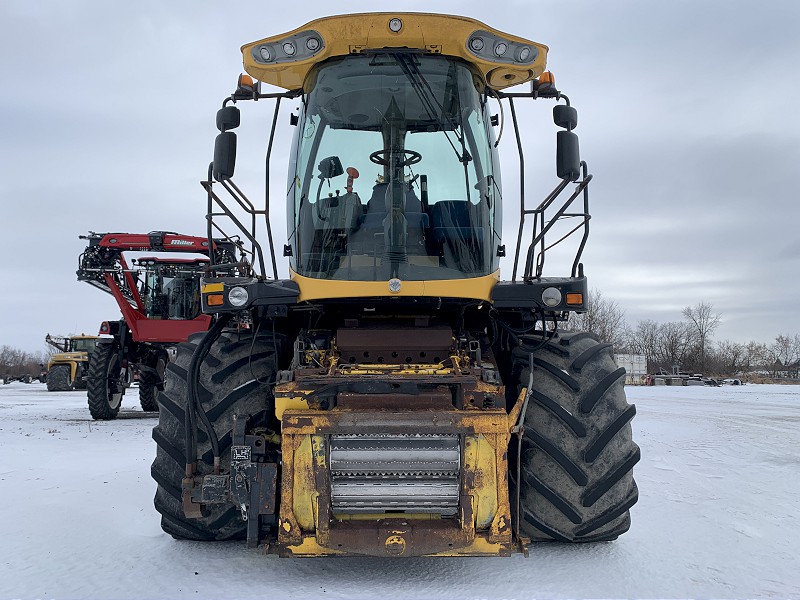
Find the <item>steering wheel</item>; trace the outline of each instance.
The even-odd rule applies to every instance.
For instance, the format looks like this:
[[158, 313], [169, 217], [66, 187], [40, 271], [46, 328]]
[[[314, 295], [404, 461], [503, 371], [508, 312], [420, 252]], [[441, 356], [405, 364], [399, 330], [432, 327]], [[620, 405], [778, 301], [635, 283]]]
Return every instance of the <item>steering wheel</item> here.
[[[383, 166], [389, 166], [389, 156], [390, 152], [386, 150], [378, 150], [369, 155], [370, 162]], [[423, 156], [418, 152], [411, 150], [403, 150], [402, 152], [404, 159], [401, 166], [405, 167], [419, 163]]]

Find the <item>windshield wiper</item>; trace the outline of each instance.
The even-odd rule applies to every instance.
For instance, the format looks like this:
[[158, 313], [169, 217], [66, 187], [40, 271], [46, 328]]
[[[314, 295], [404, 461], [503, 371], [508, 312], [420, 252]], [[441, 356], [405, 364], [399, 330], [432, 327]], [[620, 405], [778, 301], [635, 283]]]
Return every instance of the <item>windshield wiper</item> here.
[[[401, 54], [393, 54], [395, 58], [424, 107], [429, 116], [437, 122], [440, 122], [440, 115], [446, 119], [462, 148], [463, 153], [459, 151], [451, 139], [446, 129], [441, 130], [461, 163], [466, 164], [473, 159], [467, 151], [464, 142], [463, 133], [459, 136], [458, 125], [449, 115], [434, 93], [430, 85], [419, 70], [412, 56]], [[437, 114], [437, 108], [441, 113]]]

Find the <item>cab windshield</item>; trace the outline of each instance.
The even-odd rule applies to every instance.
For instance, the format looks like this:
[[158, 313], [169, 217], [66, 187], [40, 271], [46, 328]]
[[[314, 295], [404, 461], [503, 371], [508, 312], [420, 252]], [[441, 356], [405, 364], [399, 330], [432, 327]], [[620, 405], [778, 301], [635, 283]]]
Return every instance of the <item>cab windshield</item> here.
[[497, 268], [496, 248], [499, 241], [501, 196], [492, 134], [484, 104], [482, 80], [464, 63], [451, 58], [403, 52], [351, 56], [326, 62], [313, 73], [295, 138], [290, 169], [288, 227], [293, 269], [300, 275], [316, 278], [371, 281], [392, 279], [415, 280], [453, 279], [488, 275]]
[[96, 346], [96, 339], [92, 338], [85, 338], [81, 339], [72, 339], [72, 351], [77, 352], [87, 352], [90, 354], [93, 352]]
[[200, 281], [199, 272], [194, 272], [186, 266], [182, 270], [180, 265], [157, 265], [145, 273], [144, 279], [140, 286], [140, 292], [145, 304], [145, 315], [150, 319], [192, 320], [200, 314]]

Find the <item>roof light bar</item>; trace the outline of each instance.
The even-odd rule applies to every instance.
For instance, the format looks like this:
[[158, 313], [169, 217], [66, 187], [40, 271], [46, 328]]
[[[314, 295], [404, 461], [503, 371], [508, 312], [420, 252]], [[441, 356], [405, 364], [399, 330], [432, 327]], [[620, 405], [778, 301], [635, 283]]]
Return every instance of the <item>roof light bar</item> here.
[[256, 62], [262, 64], [274, 64], [307, 60], [322, 51], [325, 46], [323, 38], [317, 31], [309, 30], [278, 41], [258, 45], [252, 48], [251, 55]]
[[531, 65], [538, 56], [538, 48], [505, 39], [487, 31], [477, 30], [470, 35], [467, 42], [467, 48], [472, 54], [481, 59], [505, 63], [512, 65]]

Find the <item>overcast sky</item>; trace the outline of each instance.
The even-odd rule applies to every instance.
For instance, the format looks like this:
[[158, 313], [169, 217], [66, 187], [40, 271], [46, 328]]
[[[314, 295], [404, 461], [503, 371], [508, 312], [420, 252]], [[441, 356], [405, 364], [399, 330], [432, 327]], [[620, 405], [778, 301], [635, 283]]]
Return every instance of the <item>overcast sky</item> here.
[[[683, 306], [711, 303], [724, 319], [714, 339], [770, 342], [780, 333], [800, 334], [800, 245], [797, 170], [800, 160], [800, 118], [797, 113], [800, 84], [800, 3], [794, 1], [568, 2], [395, 0], [391, 9], [461, 14], [550, 46], [548, 66], [578, 111], [581, 152], [595, 178], [591, 186], [592, 232], [583, 258], [591, 286], [619, 304], [632, 326], [641, 319], [680, 320]], [[85, 232], [170, 230], [203, 235], [206, 196], [199, 185], [213, 152], [215, 112], [241, 72], [240, 45], [293, 29], [321, 15], [382, 9], [376, 2], [216, 2], [184, 1], [118, 2], [1, 0], [0, 5], [0, 207], [0, 232], [5, 250], [0, 266], [0, 343], [38, 352], [46, 333], [96, 332], [101, 321], [120, 317], [114, 299], [75, 279], [77, 258], [85, 244], [77, 236]], [[526, 156], [529, 203], [537, 202], [554, 186], [552, 103], [520, 105], [529, 145]], [[236, 179], [256, 199], [263, 197], [263, 154], [271, 109], [244, 107]], [[516, 158], [511, 134], [503, 139], [506, 232], [517, 231]], [[282, 201], [288, 152], [277, 151], [273, 165], [273, 203]], [[283, 208], [272, 221], [279, 248], [285, 237]], [[291, 132], [285, 112], [276, 147], [287, 147]], [[545, 275], [568, 275], [566, 267]]]

